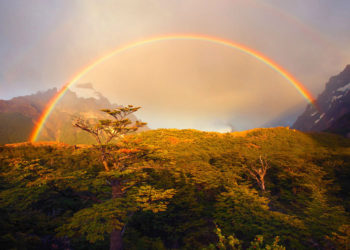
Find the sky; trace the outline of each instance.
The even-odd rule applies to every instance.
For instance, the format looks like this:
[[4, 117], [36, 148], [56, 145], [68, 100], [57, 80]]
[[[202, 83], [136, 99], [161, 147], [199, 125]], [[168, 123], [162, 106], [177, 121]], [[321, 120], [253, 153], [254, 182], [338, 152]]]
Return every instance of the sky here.
[[[346, 0], [215, 0], [65, 0], [11, 0], [0, 0], [0, 99], [9, 99], [16, 96], [29, 94], [55, 87], [60, 88], [83, 68], [111, 51], [130, 42], [141, 41], [150, 37], [171, 34], [202, 34], [233, 41], [258, 51], [274, 61], [298, 79], [315, 97], [322, 92], [329, 77], [340, 72], [350, 61], [350, 1]], [[131, 104], [143, 106], [138, 116], [149, 124], [151, 128], [168, 127], [223, 131], [232, 126], [238, 130], [256, 127], [293, 108], [308, 103], [291, 84], [262, 62], [237, 50], [203, 41], [162, 41], [142, 46], [118, 54], [92, 70], [76, 83], [87, 83], [115, 103], [124, 105]], [[72, 87], [82, 95], [87, 95], [82, 88]]]

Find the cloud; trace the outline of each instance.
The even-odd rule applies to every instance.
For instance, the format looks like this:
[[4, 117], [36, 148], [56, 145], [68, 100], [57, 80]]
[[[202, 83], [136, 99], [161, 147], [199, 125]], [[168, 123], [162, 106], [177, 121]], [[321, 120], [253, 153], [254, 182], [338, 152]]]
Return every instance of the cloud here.
[[[269, 67], [252, 57], [230, 48], [206, 42], [190, 41], [171, 41], [151, 44], [118, 55], [105, 62], [102, 67], [97, 67], [82, 78], [80, 82], [93, 82], [96, 89], [114, 103], [122, 105], [132, 104], [143, 107], [138, 116], [149, 123], [151, 128], [166, 127], [208, 129], [230, 129], [228, 124], [233, 124], [235, 131], [259, 126], [297, 103], [306, 101], [291, 84]], [[219, 120], [225, 121], [220, 124], [215, 122]]]
[[80, 88], [87, 89], [95, 90], [92, 84], [93, 83], [88, 82], [86, 83], [77, 83], [75, 86], [76, 88]]
[[[4, 38], [0, 44], [0, 98], [8, 98], [54, 87], [60, 88], [77, 74], [83, 67], [123, 45], [157, 35], [179, 33], [197, 33], [221, 37], [250, 47], [264, 54], [285, 68], [308, 88], [315, 96], [324, 89], [324, 84], [330, 76], [336, 74], [350, 61], [350, 33], [348, 27], [350, 19], [348, 12], [350, 1], [298, 0], [290, 1], [270, 0], [266, 4], [261, 0], [225, 0], [211, 1], [193, 0], [164, 1], [160, 0], [108, 0], [97, 2], [93, 0], [79, 1], [55, 1], [27, 0], [23, 1], [0, 1], [0, 37]], [[265, 65], [237, 51], [197, 41], [165, 41], [138, 47], [114, 57], [95, 68], [75, 85], [75, 92], [84, 97], [100, 97], [94, 89], [118, 104], [133, 104], [142, 106], [144, 111], [150, 114], [143, 119], [157, 127], [165, 126], [182, 127], [199, 127], [219, 118], [235, 126], [236, 130], [259, 126], [291, 107], [305, 102], [293, 87]]]

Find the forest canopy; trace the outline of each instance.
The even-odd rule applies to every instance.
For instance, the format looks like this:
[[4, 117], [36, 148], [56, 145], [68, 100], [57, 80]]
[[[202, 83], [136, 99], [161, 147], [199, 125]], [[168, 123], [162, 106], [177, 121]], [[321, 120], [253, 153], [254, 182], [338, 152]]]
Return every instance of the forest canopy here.
[[[350, 173], [350, 140], [326, 133], [304, 133], [286, 128], [272, 128], [233, 133], [221, 133], [168, 129], [153, 130], [126, 136], [107, 147], [112, 158], [127, 167], [121, 171], [112, 170], [106, 171], [101, 162], [99, 145], [94, 146], [34, 143], [0, 146], [1, 185], [0, 200], [1, 219], [0, 244], [3, 249], [17, 248], [38, 249], [109, 249], [111, 233], [115, 228], [121, 231], [124, 249], [284, 249], [332, 249], [349, 249]], [[251, 171], [259, 172], [263, 166], [261, 161], [268, 166], [264, 175], [264, 190]], [[116, 180], [122, 181], [121, 190], [113, 190], [111, 183]], [[119, 199], [111, 199], [114, 191]]]

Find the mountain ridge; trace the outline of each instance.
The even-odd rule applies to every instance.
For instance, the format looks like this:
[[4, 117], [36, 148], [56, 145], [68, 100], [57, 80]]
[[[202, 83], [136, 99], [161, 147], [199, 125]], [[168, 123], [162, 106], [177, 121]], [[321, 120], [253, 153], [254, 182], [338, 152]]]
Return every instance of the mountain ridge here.
[[343, 117], [348, 117], [347, 114], [350, 114], [350, 64], [344, 68], [344, 70], [337, 75], [331, 77], [325, 86], [325, 90], [318, 96], [316, 101], [320, 111], [316, 109], [313, 105], [309, 104], [293, 125], [292, 128], [307, 132], [310, 131], [330, 131], [339, 133], [345, 136], [350, 136], [350, 128], [340, 131], [336, 129], [329, 129], [338, 127], [337, 123], [344, 123], [345, 122]]
[[[65, 94], [57, 104], [52, 112], [46, 121], [44, 126], [38, 139], [40, 141], [53, 141], [62, 142], [70, 144], [91, 144], [95, 143], [95, 139], [87, 133], [72, 126], [72, 121], [79, 117], [86, 120], [93, 121], [107, 118], [100, 109], [111, 109], [119, 107], [121, 105], [113, 104], [105, 97], [101, 94], [98, 94], [98, 98], [90, 97], [80, 97], [74, 92], [68, 89]], [[55, 87], [46, 91], [40, 91], [30, 95], [15, 97], [9, 100], [0, 100], [0, 144], [24, 142], [28, 140], [29, 136], [41, 114], [45, 110], [47, 103], [59, 92]], [[135, 121], [137, 118], [131, 114], [130, 119]]]

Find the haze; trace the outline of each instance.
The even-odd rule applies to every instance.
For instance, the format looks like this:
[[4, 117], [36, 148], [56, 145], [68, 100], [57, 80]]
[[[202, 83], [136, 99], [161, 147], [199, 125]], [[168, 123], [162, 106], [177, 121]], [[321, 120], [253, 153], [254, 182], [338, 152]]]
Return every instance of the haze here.
[[[82, 68], [112, 50], [128, 43], [159, 35], [179, 33], [204, 34], [238, 42], [264, 54], [286, 69], [299, 80], [316, 96], [322, 91], [328, 78], [341, 70], [350, 62], [350, 2], [346, 0], [331, 1], [323, 0], [312, 0], [264, 1], [260, 0], [212, 1], [133, 1], [37, 1], [28, 0], [24, 1], [0, 1], [0, 98], [5, 99], [63, 85]], [[232, 125], [239, 130], [259, 126], [295, 106], [306, 104], [306, 100], [299, 94], [291, 84], [263, 63], [236, 50], [200, 41], [162, 41], [134, 49], [118, 55], [97, 67], [81, 79], [78, 83], [92, 83], [94, 88], [115, 103], [139, 105], [143, 107], [139, 117], [150, 124], [151, 128], [165, 127], [188, 128], [223, 131]], [[81, 88], [73, 88], [82, 95], [87, 95]]]

